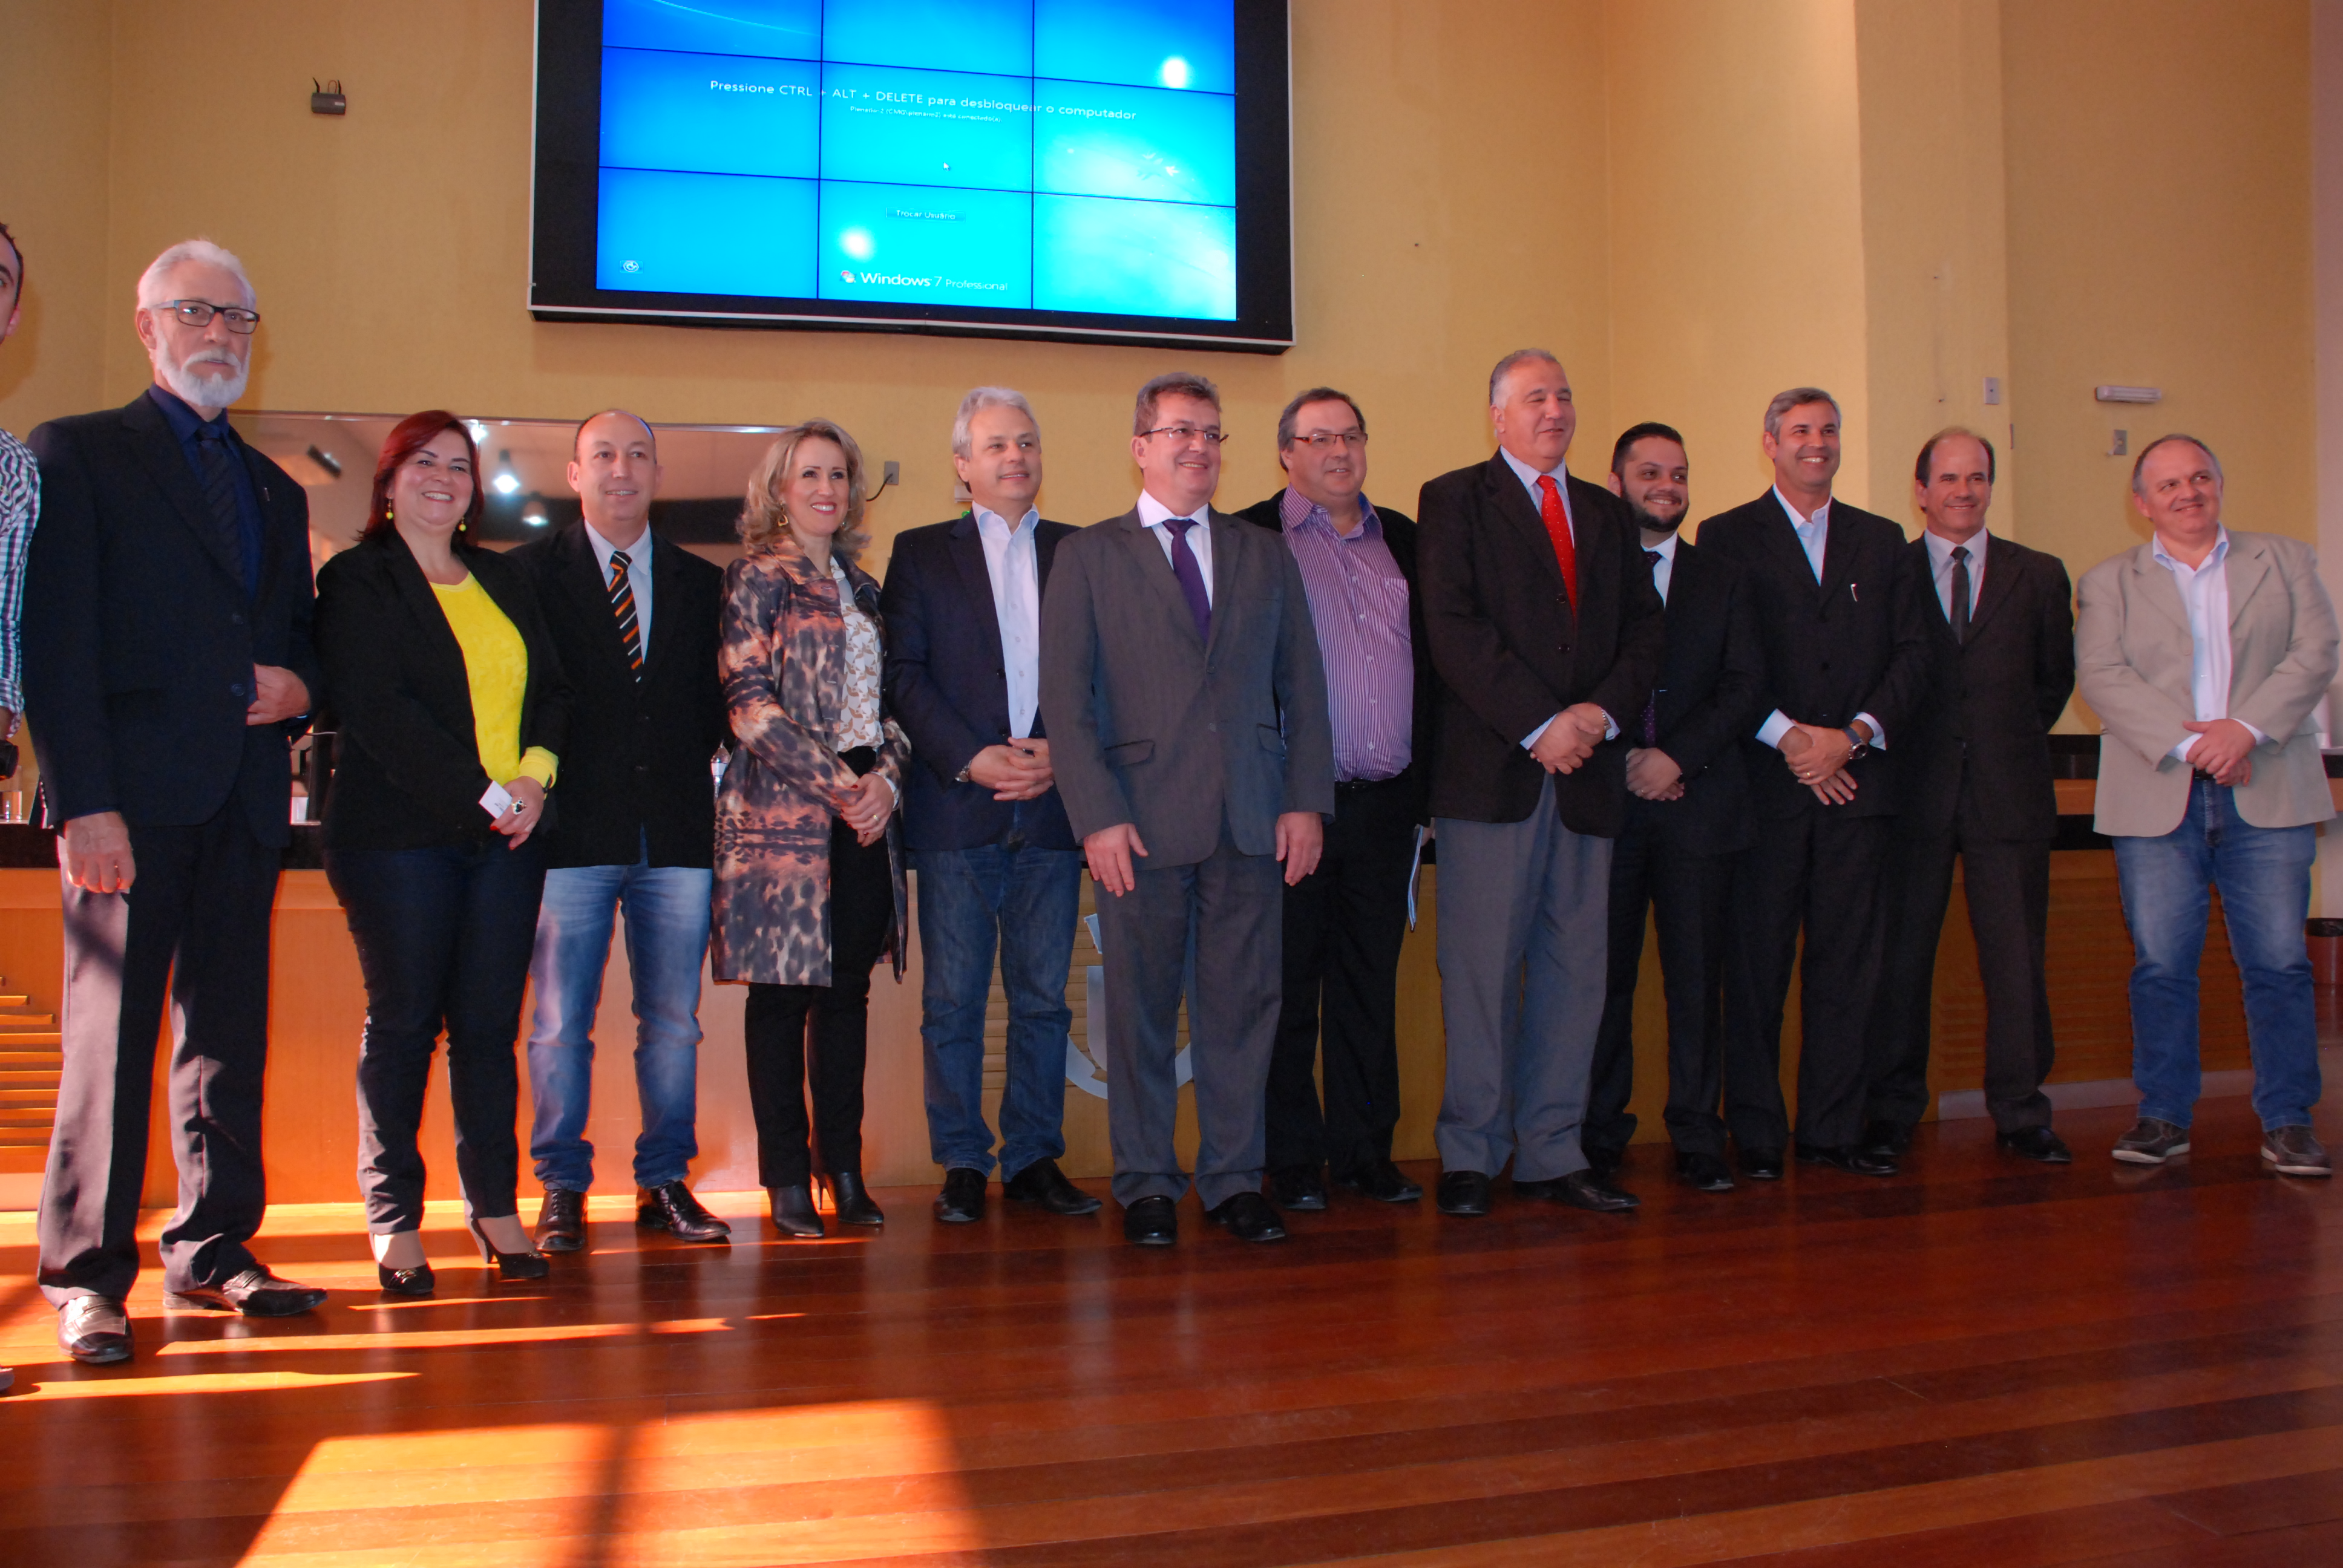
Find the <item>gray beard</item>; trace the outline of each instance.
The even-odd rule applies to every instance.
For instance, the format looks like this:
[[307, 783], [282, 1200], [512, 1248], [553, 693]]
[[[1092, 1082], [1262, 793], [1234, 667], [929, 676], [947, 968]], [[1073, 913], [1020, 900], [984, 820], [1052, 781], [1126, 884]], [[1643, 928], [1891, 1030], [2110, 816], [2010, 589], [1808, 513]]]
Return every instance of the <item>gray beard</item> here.
[[236, 367], [230, 377], [199, 377], [191, 373], [189, 367], [157, 358], [155, 367], [166, 387], [192, 407], [226, 407], [241, 398], [247, 387], [249, 366]]

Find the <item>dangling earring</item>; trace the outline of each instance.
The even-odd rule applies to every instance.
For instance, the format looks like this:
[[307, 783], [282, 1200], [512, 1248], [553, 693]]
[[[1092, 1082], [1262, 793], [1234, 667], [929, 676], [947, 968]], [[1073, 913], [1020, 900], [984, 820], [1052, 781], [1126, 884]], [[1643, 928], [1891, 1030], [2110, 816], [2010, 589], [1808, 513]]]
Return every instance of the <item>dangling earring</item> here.
[[390, 502], [387, 499], [385, 505], [385, 521], [389, 522], [395, 520], [395, 509]]

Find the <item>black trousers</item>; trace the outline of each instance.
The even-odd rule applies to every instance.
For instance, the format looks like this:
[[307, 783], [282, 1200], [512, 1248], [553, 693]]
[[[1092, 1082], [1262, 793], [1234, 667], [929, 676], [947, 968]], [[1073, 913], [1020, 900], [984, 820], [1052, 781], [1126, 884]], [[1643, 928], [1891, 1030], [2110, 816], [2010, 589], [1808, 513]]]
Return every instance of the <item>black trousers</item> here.
[[[1802, 1040], [1797, 1078], [1796, 1142], [1821, 1147], [1856, 1143], [1863, 1131], [1868, 1059], [1865, 1039], [1884, 957], [1879, 892], [1892, 828], [1890, 817], [1849, 817], [1838, 809], [1818, 809], [1760, 822], [1758, 845], [1735, 858], [1725, 979], [1724, 1064], [1725, 1120], [1735, 1141], [1742, 1150], [1784, 1151], [1792, 1131], [1780, 1087], [1781, 1027], [1794, 970], [1801, 971]], [[1797, 950], [1802, 928], [1805, 940], [1802, 963]]]
[[[1395, 1022], [1396, 970], [1405, 933], [1407, 880], [1413, 858], [1415, 827], [1413, 779], [1404, 773], [1396, 779], [1336, 785], [1337, 809], [1316, 871], [1282, 892], [1282, 1005], [1271, 1058], [1265, 1101], [1265, 1159], [1269, 1170], [1330, 1164], [1338, 1180], [1389, 1157], [1400, 1110]], [[1323, 1106], [1314, 1071], [1323, 1041]]]
[[344, 907], [367, 990], [367, 1012], [356, 1077], [360, 1131], [357, 1173], [371, 1232], [390, 1233], [420, 1228], [427, 1173], [418, 1141], [433, 1056], [444, 1028], [459, 1184], [469, 1214], [490, 1219], [518, 1212], [518, 1038], [545, 875], [541, 840], [533, 837], [516, 849], [502, 835], [484, 834], [466, 844], [410, 849], [338, 849], [327, 855], [329, 879]]
[[1597, 1036], [1588, 1110], [1581, 1141], [1587, 1152], [1622, 1153], [1634, 1137], [1638, 1119], [1626, 1110], [1634, 1090], [1634, 1006], [1644, 941], [1647, 909], [1653, 912], [1664, 982], [1668, 1030], [1668, 1093], [1662, 1116], [1676, 1151], [1723, 1155], [1726, 1129], [1718, 1111], [1722, 1080], [1722, 977], [1733, 863], [1729, 857], [1685, 851], [1664, 831], [1664, 805], [1631, 799], [1625, 830], [1614, 840], [1609, 891], [1608, 970], [1604, 1007]]
[[[815, 1143], [825, 1172], [860, 1173], [870, 986], [873, 968], [885, 949], [893, 917], [893, 885], [886, 838], [866, 847], [858, 843], [855, 831], [840, 819], [834, 822], [829, 854], [833, 980], [825, 986], [751, 984], [744, 1014], [745, 1049], [752, 1112], [758, 1131], [760, 1184], [768, 1188], [807, 1184], [810, 1178]], [[810, 1124], [806, 1102], [809, 1085], [812, 1101]]]
[[1947, 909], [1955, 856], [1959, 857], [1986, 1008], [1985, 1090], [1988, 1110], [2000, 1133], [2050, 1124], [2051, 1104], [2041, 1088], [2055, 1062], [2055, 1050], [2045, 975], [2050, 841], [2011, 841], [1999, 838], [1964, 785], [1955, 821], [1945, 833], [1918, 837], [1897, 832], [1886, 881], [1887, 957], [1872, 1031], [1868, 1117], [1909, 1128], [1927, 1109], [1932, 997], [1936, 953]]
[[254, 1264], [246, 1244], [261, 1225], [266, 1201], [261, 1151], [262, 1101], [266, 1053], [271, 919], [283, 852], [254, 837], [243, 800], [233, 795], [218, 814], [199, 827], [130, 827], [135, 883], [126, 893], [96, 894], [63, 883], [65, 966], [61, 1026], [63, 1068], [38, 1219], [40, 1287], [53, 1305], [86, 1294], [124, 1297], [139, 1271], [135, 1230], [146, 1169], [155, 1055], [167, 990], [175, 1030], [166, 1093], [179, 1176], [177, 1209], [159, 1238], [166, 1290], [217, 1285]]

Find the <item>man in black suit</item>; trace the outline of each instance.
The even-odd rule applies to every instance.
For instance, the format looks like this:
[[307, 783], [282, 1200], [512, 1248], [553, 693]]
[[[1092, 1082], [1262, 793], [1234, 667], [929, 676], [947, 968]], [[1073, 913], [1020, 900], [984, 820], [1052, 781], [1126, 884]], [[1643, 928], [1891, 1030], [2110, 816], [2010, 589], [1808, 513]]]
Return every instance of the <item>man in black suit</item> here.
[[[1266, 1149], [1272, 1198], [1286, 1210], [1323, 1210], [1325, 1167], [1339, 1183], [1385, 1202], [1415, 1201], [1423, 1191], [1391, 1161], [1392, 1138], [1400, 1114], [1395, 979], [1405, 931], [1408, 882], [1428, 794], [1431, 677], [1415, 585], [1414, 522], [1363, 498], [1367, 457], [1364, 416], [1346, 394], [1319, 387], [1294, 397], [1280, 416], [1277, 446], [1289, 485], [1238, 515], [1281, 535], [1301, 568], [1327, 682], [1335, 770], [1336, 810], [1317, 870], [1284, 891], [1283, 1000], [1266, 1095]], [[1318, 1081], [1323, 991], [1323, 1107]]]
[[1626, 735], [1661, 672], [1665, 616], [1625, 505], [1606, 490], [1570, 477], [1563, 465], [1576, 422], [1569, 380], [1553, 354], [1529, 348], [1504, 357], [1490, 377], [1490, 416], [1500, 450], [1491, 459], [1434, 478], [1422, 490], [1420, 571], [1426, 631], [1441, 685], [1431, 805], [1439, 843], [1438, 946], [1447, 1048], [1445, 1092], [1436, 1131], [1443, 1169], [1436, 1201], [1444, 1214], [1486, 1214], [1493, 1177], [1512, 1161], [1515, 1192], [1597, 1211], [1625, 1211], [1639, 1201], [1594, 1175], [1580, 1143], [1604, 990], [1612, 839], [1624, 828]]
[[1873, 1028], [1865, 1148], [1900, 1155], [1926, 1105], [1931, 1002], [1936, 952], [1957, 854], [1986, 1003], [1986, 1096], [2002, 1148], [2041, 1163], [2069, 1163], [2072, 1154], [2050, 1127], [2051, 1105], [2041, 1089], [2055, 1059], [2045, 972], [2050, 852], [2057, 824], [2047, 738], [2077, 683], [2071, 582], [2062, 561], [1986, 530], [1996, 458], [1989, 440], [1956, 427], [1933, 436], [1919, 452], [1914, 488], [1927, 530], [1906, 548], [1923, 584], [1922, 614], [1938, 650], [1935, 681], [1898, 744], [1900, 804], [1886, 887], [1887, 959]]
[[1703, 1191], [1732, 1191], [1719, 1103], [1722, 1054], [1721, 990], [1732, 857], [1754, 842], [1742, 739], [1757, 719], [1764, 668], [1752, 601], [1738, 567], [1676, 535], [1688, 508], [1688, 458], [1681, 435], [1666, 425], [1647, 422], [1627, 429], [1614, 445], [1609, 484], [1634, 513], [1656, 588], [1666, 606], [1667, 652], [1658, 685], [1629, 729], [1627, 825], [1614, 845], [1609, 896], [1608, 979], [1583, 1143], [1592, 1166], [1606, 1180], [1621, 1162], [1637, 1125], [1627, 1107], [1634, 1085], [1633, 1016], [1648, 910], [1656, 925], [1668, 1019], [1668, 1093], [1664, 1112], [1679, 1178]]
[[1067, 1216], [1097, 1212], [1101, 1200], [1072, 1186], [1060, 1168], [1071, 1010], [1065, 1001], [1083, 861], [1057, 789], [1039, 705], [1041, 607], [1058, 545], [1075, 529], [1041, 518], [1035, 504], [1043, 477], [1038, 424], [1025, 397], [1011, 389], [983, 386], [963, 397], [951, 435], [955, 470], [970, 493], [970, 511], [956, 520], [910, 530], [897, 538], [883, 591], [889, 705], [912, 744], [902, 827], [919, 877], [925, 1092], [933, 1160], [947, 1171], [935, 1212], [946, 1223], [981, 1220], [995, 1147], [982, 1108], [986, 1011], [996, 952], [1009, 1010], [999, 1158], [1006, 1196]]
[[648, 518], [661, 475], [654, 433], [639, 416], [616, 408], [589, 417], [575, 432], [568, 480], [581, 500], [581, 520], [512, 553], [536, 591], [573, 698], [556, 814], [546, 834], [547, 871], [531, 968], [535, 1008], [528, 1050], [533, 1107], [531, 1153], [544, 1193], [534, 1241], [545, 1251], [579, 1251], [586, 1242], [584, 1200], [593, 1179], [593, 1146], [583, 1137], [589, 1114], [595, 1024], [616, 916], [623, 909], [637, 1035], [634, 1060], [641, 1125], [632, 1160], [639, 1223], [694, 1242], [723, 1240], [730, 1227], [701, 1207], [686, 1181], [696, 1146], [697, 1016], [709, 931], [713, 848], [711, 758], [729, 742], [727, 712], [716, 669], [722, 570], [653, 532]]
[[1765, 414], [1763, 446], [1776, 477], [1766, 495], [1701, 524], [1699, 547], [1745, 568], [1757, 617], [1765, 666], [1762, 726], [1745, 742], [1758, 839], [1735, 869], [1735, 920], [1725, 983], [1725, 1112], [1746, 1176], [1778, 1180], [1792, 1131], [1779, 1086], [1780, 1024], [1804, 927], [1802, 1041], [1795, 1139], [1798, 1158], [1865, 1176], [1894, 1176], [1896, 1160], [1863, 1149], [1867, 1030], [1882, 963], [1879, 890], [1897, 797], [1888, 749], [1919, 708], [1934, 659], [1923, 617], [1922, 585], [1900, 527], [1831, 497], [1841, 457], [1840, 409], [1827, 392], [1808, 386], [1777, 395]]
[[34, 431], [44, 509], [32, 548], [23, 628], [27, 715], [60, 841], [65, 951], [62, 1076], [39, 1216], [40, 1288], [57, 1309], [60, 1346], [85, 1362], [121, 1361], [133, 1352], [123, 1301], [139, 1269], [135, 1228], [145, 1171], [153, 1059], [167, 991], [176, 1028], [167, 1084], [179, 1174], [179, 1206], [159, 1238], [168, 1306], [276, 1317], [313, 1310], [326, 1292], [277, 1279], [246, 1250], [266, 1209], [261, 1142], [273, 900], [289, 831], [289, 740], [303, 726], [319, 680], [311, 641], [312, 589], [306, 498], [300, 486], [237, 437], [224, 414], [245, 390], [257, 301], [237, 259], [199, 239], [167, 248], [140, 278], [136, 324], [156, 382], [124, 409], [52, 421]]

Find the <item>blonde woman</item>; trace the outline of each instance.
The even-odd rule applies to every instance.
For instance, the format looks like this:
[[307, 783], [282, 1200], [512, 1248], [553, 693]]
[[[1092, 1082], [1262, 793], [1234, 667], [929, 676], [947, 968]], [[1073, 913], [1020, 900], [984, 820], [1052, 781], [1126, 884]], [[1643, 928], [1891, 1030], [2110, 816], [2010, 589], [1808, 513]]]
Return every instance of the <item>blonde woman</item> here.
[[[750, 1096], [759, 1135], [760, 1174], [777, 1229], [789, 1237], [822, 1236], [809, 1186], [817, 1150], [840, 1223], [879, 1226], [884, 1218], [862, 1182], [860, 1138], [870, 978], [880, 957], [891, 951], [899, 981], [903, 969], [906, 897], [894, 809], [910, 746], [881, 704], [882, 638], [877, 582], [853, 563], [864, 547], [861, 454], [850, 436], [831, 422], [812, 419], [782, 432], [751, 477], [739, 532], [749, 552], [727, 570], [719, 666], [737, 747], [718, 796], [711, 961], [715, 978], [750, 984], [744, 1022]], [[806, 1089], [814, 1101], [809, 1149]]]

